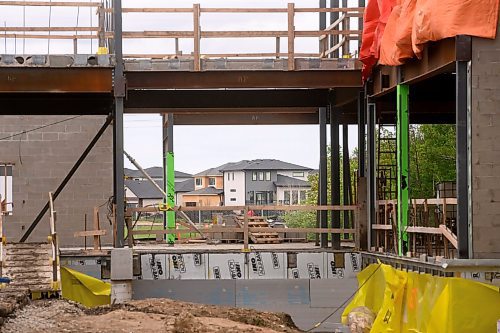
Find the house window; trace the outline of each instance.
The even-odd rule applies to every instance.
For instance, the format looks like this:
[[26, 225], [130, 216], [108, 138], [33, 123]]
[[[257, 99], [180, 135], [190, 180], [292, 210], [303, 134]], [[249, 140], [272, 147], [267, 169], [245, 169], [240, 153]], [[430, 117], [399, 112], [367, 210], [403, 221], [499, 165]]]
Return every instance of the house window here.
[[259, 181], [263, 181], [264, 179], [264, 172], [259, 172]]
[[230, 189], [230, 192], [236, 192], [236, 189]]
[[236, 202], [236, 198], [230, 198], [230, 201], [234, 202], [235, 200]]
[[196, 178], [195, 181], [195, 185], [198, 186], [202, 186], [202, 178]]
[[232, 179], [234, 182], [234, 172], [232, 172]]
[[186, 207], [196, 207], [197, 203], [195, 202], [187, 202], [185, 203]]
[[250, 204], [254, 204], [255, 197], [254, 194], [256, 192], [252, 191], [249, 191], [249, 202]]
[[230, 173], [227, 173], [227, 179], [229, 182], [230, 178]]
[[289, 205], [290, 203], [290, 191], [286, 190], [285, 192], [284, 190], [284, 203], [285, 205]]
[[253, 172], [252, 175], [252, 181], [257, 181], [257, 172]]
[[304, 177], [304, 172], [293, 172], [292, 175], [292, 177]]
[[216, 179], [212, 177], [210, 178], [209, 179], [209, 186], [215, 186], [216, 182]]
[[300, 193], [300, 203], [305, 203], [306, 199], [306, 192], [305, 190], [301, 190]]
[[292, 193], [292, 205], [297, 205], [298, 203], [298, 192], [297, 190], [293, 190]]
[[265, 173], [265, 179], [266, 181], [270, 181], [271, 179], [271, 171], [270, 173], [269, 171]]
[[13, 166], [9, 164], [0, 164], [0, 192], [2, 207], [3, 211], [7, 214], [12, 214], [13, 202], [12, 182], [12, 178]]

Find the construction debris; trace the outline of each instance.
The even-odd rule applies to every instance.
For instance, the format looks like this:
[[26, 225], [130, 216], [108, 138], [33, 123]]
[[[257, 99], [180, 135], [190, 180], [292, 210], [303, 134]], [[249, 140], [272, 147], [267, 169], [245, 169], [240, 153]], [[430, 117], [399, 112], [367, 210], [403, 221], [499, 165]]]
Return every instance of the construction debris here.
[[49, 331], [53, 333], [72, 332], [102, 332], [111, 333], [134, 332], [138, 333], [163, 332], [189, 333], [200, 332], [268, 333], [285, 332], [293, 333], [299, 332], [288, 315], [244, 309], [194, 304], [164, 299], [135, 301], [119, 306], [105, 306], [90, 310], [85, 309], [74, 303], [64, 300], [47, 300], [35, 301], [18, 311], [5, 322], [0, 332], [5, 333], [21, 332], [26, 333], [40, 333]]

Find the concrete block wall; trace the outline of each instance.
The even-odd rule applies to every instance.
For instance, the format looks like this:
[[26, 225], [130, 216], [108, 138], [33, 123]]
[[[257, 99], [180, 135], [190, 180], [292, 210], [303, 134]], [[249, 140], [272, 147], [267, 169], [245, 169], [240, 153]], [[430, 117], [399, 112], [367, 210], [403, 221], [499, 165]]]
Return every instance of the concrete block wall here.
[[[0, 142], [0, 163], [13, 163], [13, 197], [14, 201], [13, 214], [4, 218], [4, 231], [8, 241], [18, 241], [46, 203], [49, 191], [54, 192], [105, 121], [105, 116], [82, 116], [69, 121], [54, 125]], [[74, 231], [84, 231], [84, 220], [87, 213], [87, 230], [93, 229], [92, 219], [93, 207], [103, 205], [113, 193], [113, 180], [112, 127], [109, 127], [55, 202], [55, 208], [57, 212], [57, 230], [62, 246], [83, 246], [84, 238], [73, 238]], [[69, 118], [72, 116], [0, 116], [0, 137], [4, 137]], [[46, 241], [49, 234], [48, 214], [46, 215], [27, 241]], [[107, 229], [107, 236], [102, 238], [103, 245], [111, 243], [111, 228], [106, 218], [106, 205], [100, 208], [102, 229]], [[91, 245], [93, 240], [90, 238], [86, 241]]]
[[500, 258], [500, 243], [499, 239], [500, 231], [500, 28], [497, 28], [497, 39], [493, 40], [473, 38], [472, 43], [472, 63], [471, 120], [472, 150], [471, 154], [472, 198], [472, 246], [474, 258]]

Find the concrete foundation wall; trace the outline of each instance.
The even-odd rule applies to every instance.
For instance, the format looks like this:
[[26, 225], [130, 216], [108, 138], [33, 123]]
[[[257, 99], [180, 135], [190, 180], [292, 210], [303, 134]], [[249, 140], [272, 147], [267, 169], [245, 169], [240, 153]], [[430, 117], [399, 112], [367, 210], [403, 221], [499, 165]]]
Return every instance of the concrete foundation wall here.
[[341, 332], [350, 332], [347, 328], [341, 326], [342, 303], [357, 289], [357, 282], [355, 278], [327, 280], [311, 280], [307, 279], [291, 280], [172, 280], [165, 281], [159, 280], [150, 281], [146, 280], [136, 280], [132, 281], [133, 299], [160, 298], [165, 298], [196, 303], [248, 308], [264, 311], [284, 312], [290, 315], [297, 326], [301, 329], [306, 330], [311, 328], [317, 323], [336, 310], [338, 311], [332, 316], [314, 332], [332, 332], [337, 329]]
[[[105, 121], [105, 116], [83, 116], [76, 119], [54, 125], [0, 142], [0, 163], [13, 163], [13, 199], [14, 203], [13, 214], [4, 218], [4, 231], [8, 241], [17, 241], [33, 221], [48, 200], [48, 191], [54, 192]], [[57, 212], [57, 231], [62, 246], [83, 246], [84, 238], [73, 238], [74, 231], [84, 231], [84, 218], [87, 213], [87, 230], [93, 229], [92, 223], [93, 207], [103, 205], [113, 193], [112, 127], [109, 127], [55, 202], [55, 208]], [[0, 138], [69, 118], [71, 116], [0, 116]], [[46, 241], [49, 234], [48, 215], [46, 215], [27, 241]], [[111, 228], [106, 218], [107, 207], [100, 207], [101, 229], [108, 229], [107, 236], [103, 237], [103, 245], [111, 243]], [[92, 244], [92, 240], [88, 239], [88, 244]]]
[[500, 258], [500, 243], [498, 239], [500, 232], [500, 29], [498, 29], [496, 40], [473, 38], [472, 43], [472, 98], [471, 102], [472, 150], [471, 160], [472, 168], [471, 172], [472, 180], [472, 232], [473, 236], [472, 243], [473, 254], [475, 258]]

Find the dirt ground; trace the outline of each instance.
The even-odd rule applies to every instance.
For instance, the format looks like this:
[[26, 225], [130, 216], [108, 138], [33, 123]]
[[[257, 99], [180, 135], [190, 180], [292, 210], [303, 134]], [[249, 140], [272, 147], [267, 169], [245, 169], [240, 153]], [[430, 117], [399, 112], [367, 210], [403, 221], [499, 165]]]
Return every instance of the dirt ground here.
[[59, 333], [67, 332], [118, 333], [126, 332], [149, 333], [171, 332], [176, 333], [223, 333], [251, 333], [299, 332], [288, 315], [284, 314], [242, 309], [188, 303], [163, 299], [149, 299], [151, 300], [135, 301], [122, 305], [111, 307], [107, 306], [89, 310], [67, 300], [46, 300], [34, 301], [10, 315], [0, 329], [0, 333], [40, 333], [44, 332]]

